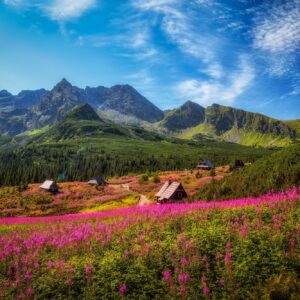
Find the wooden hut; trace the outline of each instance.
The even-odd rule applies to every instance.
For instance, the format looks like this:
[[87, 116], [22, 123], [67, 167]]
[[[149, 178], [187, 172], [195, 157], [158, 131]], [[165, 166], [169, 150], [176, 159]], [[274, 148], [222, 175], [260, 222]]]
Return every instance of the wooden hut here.
[[167, 180], [162, 187], [158, 193], [156, 194], [157, 202], [161, 204], [172, 203], [178, 202], [187, 197], [187, 194], [182, 185], [181, 182]]
[[59, 187], [55, 181], [49, 180], [47, 180], [39, 187], [45, 191], [55, 194], [56, 193], [58, 193], [59, 189]]
[[91, 185], [99, 186], [103, 186], [107, 185], [107, 184], [106, 180], [103, 177], [97, 176], [93, 178], [88, 181], [88, 184]]
[[213, 169], [213, 165], [211, 161], [207, 160], [206, 160], [201, 163], [197, 165], [197, 169], [200, 170], [211, 170]]

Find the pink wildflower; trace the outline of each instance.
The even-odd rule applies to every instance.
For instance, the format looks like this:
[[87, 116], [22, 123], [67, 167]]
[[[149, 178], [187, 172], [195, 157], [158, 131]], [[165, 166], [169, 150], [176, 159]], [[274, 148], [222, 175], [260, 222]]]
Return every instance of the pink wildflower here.
[[122, 284], [119, 289], [119, 291], [122, 295], [123, 294], [126, 292], [127, 288], [125, 284]]
[[181, 259], [181, 264], [182, 266], [186, 266], [188, 263], [187, 259], [184, 257]]
[[210, 289], [206, 286], [204, 287], [203, 288], [203, 292], [205, 295], [209, 295], [210, 291]]
[[33, 292], [31, 288], [29, 288], [28, 290], [27, 288], [26, 295], [31, 296], [33, 295]]
[[163, 272], [163, 277], [164, 281], [168, 282], [168, 280], [169, 282], [171, 278], [171, 274], [170, 271], [167, 270]]
[[88, 265], [85, 270], [86, 274], [91, 274], [92, 272], [92, 266], [90, 265]]

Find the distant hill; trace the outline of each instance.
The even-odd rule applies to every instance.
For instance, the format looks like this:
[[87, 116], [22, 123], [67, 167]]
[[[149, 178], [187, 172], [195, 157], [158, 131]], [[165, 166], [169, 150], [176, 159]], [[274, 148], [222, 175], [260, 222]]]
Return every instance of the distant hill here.
[[287, 124], [281, 121], [270, 118], [261, 114], [248, 112], [230, 107], [214, 104], [205, 109], [205, 116], [202, 122], [195, 126], [184, 130], [176, 134], [178, 137], [190, 139], [196, 138], [198, 134], [206, 135], [218, 139], [250, 146], [285, 146], [292, 143], [297, 137], [297, 132]]
[[204, 122], [205, 118], [205, 109], [201, 106], [191, 101], [187, 101], [187, 102], [177, 109], [166, 112], [165, 118], [161, 121], [160, 125], [166, 128], [171, 131], [174, 131], [188, 128], [196, 126], [200, 123]]
[[258, 160], [251, 165], [235, 172], [220, 182], [215, 182], [204, 189], [197, 195], [202, 199], [212, 200], [216, 196], [217, 199], [223, 199], [240, 198], [250, 196], [258, 196], [273, 191], [284, 191], [294, 186], [300, 186], [300, 145], [298, 142], [297, 144], [287, 147], [271, 155]]

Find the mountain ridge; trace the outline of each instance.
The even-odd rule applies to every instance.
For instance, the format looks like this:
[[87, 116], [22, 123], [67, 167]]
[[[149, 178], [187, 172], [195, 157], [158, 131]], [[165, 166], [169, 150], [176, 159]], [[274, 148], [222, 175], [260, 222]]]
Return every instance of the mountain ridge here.
[[163, 112], [130, 85], [115, 85], [109, 88], [103, 86], [80, 88], [74, 86], [64, 78], [49, 91], [42, 89], [34, 91], [22, 91], [16, 97], [5, 90], [0, 91], [0, 134], [13, 136], [26, 131], [40, 129], [46, 126], [52, 125], [61, 120], [77, 105], [87, 104], [106, 120], [123, 125], [133, 125], [160, 133], [185, 139], [197, 139], [207, 138], [232, 142], [248, 145], [263, 146], [284, 146], [295, 141], [299, 134], [293, 122], [284, 122], [256, 113], [249, 112], [231, 107], [214, 104], [205, 108], [191, 101], [186, 102], [178, 108]]

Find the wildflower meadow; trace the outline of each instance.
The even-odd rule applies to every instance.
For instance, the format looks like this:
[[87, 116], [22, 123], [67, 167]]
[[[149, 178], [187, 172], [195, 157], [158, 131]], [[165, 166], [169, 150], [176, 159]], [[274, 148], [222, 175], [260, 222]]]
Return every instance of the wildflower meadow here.
[[261, 197], [208, 203], [200, 202], [188, 204], [153, 205], [146, 207], [133, 207], [100, 212], [48, 217], [16, 217], [0, 219], [0, 298], [7, 299], [271, 299], [296, 299], [299, 294], [299, 286], [297, 278], [300, 268], [300, 195], [295, 188], [284, 193], [266, 195]]

